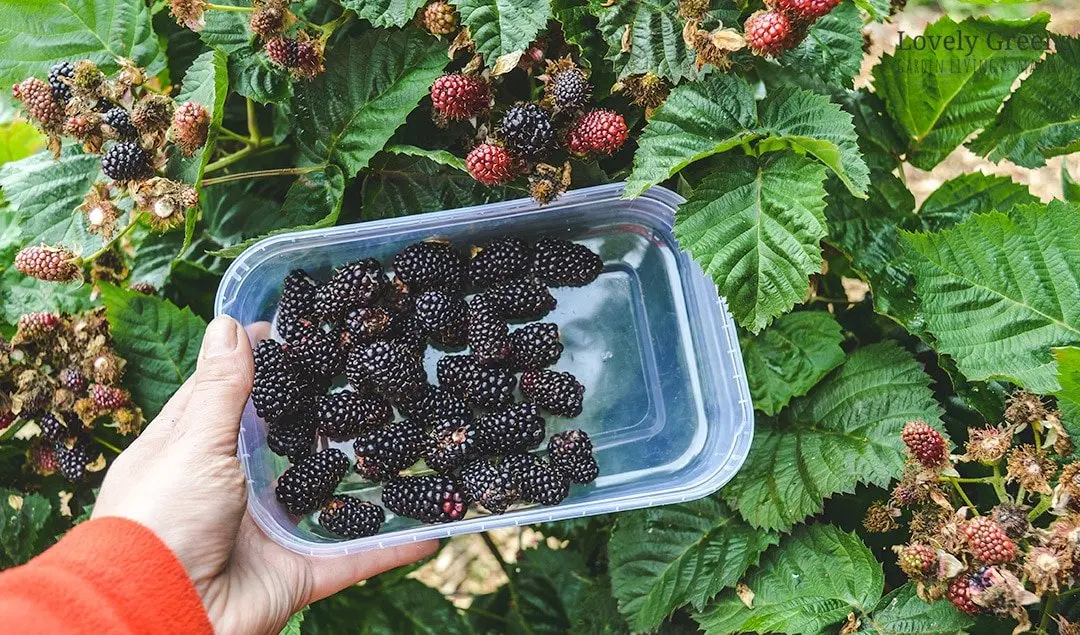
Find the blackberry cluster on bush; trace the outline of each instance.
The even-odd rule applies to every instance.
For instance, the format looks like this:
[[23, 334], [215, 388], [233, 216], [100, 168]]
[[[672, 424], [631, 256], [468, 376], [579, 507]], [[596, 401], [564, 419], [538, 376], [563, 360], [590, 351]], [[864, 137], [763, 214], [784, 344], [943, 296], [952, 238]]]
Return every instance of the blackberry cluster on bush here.
[[69, 84], [63, 80], [72, 80], [76, 71], [74, 67], [69, 61], [63, 61], [52, 66], [48, 74], [48, 82], [55, 98], [61, 102], [65, 102], [71, 99], [73, 95]]
[[124, 141], [117, 143], [104, 153], [101, 160], [102, 170], [109, 178], [118, 181], [127, 181], [140, 179], [146, 177], [150, 171], [150, 155], [136, 143]]

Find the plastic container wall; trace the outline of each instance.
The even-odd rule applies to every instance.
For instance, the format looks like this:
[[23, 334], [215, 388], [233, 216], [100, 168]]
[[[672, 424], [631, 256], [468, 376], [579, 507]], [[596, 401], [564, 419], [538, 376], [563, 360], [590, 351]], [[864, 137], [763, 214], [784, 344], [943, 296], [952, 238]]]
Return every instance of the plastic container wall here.
[[[565, 351], [554, 369], [572, 372], [586, 387], [583, 413], [574, 420], [548, 416], [548, 435], [571, 428], [583, 428], [593, 440], [601, 475], [592, 485], [573, 485], [567, 501], [555, 507], [522, 507], [497, 516], [474, 511], [463, 521], [441, 525], [423, 525], [387, 512], [387, 523], [378, 536], [343, 541], [322, 530], [312, 518], [290, 518], [273, 497], [275, 480], [289, 464], [265, 447], [266, 427], [249, 404], [240, 427], [239, 452], [248, 477], [250, 512], [265, 532], [284, 547], [310, 555], [338, 555], [434, 538], [692, 500], [715, 492], [735, 474], [746, 458], [753, 431], [753, 411], [733, 321], [714, 285], [686, 253], [680, 251], [672, 232], [675, 209], [682, 199], [668, 189], [654, 188], [634, 200], [621, 200], [621, 183], [569, 192], [543, 209], [527, 199], [270, 237], [247, 249], [229, 268], [218, 291], [215, 309], [245, 324], [273, 320], [283, 278], [293, 269], [302, 268], [324, 280], [334, 266], [363, 257], [374, 257], [388, 265], [394, 255], [410, 243], [434, 237], [449, 239], [462, 249], [510, 234], [530, 240], [553, 236], [583, 243], [601, 255], [606, 266], [598, 279], [585, 287], [551, 289], [559, 306], [543, 320], [558, 323]], [[378, 502], [381, 488], [350, 473], [338, 491]], [[424, 361], [433, 384], [439, 351], [430, 348]], [[350, 443], [330, 443], [352, 456]]]

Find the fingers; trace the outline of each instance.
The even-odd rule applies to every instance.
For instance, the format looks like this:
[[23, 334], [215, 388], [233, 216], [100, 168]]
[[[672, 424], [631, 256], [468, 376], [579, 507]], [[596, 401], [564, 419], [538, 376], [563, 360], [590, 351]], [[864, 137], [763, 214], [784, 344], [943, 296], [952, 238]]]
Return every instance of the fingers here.
[[158, 449], [172, 434], [175, 426], [185, 411], [195, 384], [194, 375], [189, 377], [163, 407], [156, 417], [132, 443], [130, 448], [139, 448]]
[[329, 558], [307, 557], [313, 581], [311, 602], [324, 598], [358, 582], [376, 575], [390, 569], [416, 561], [434, 554], [439, 548], [439, 540], [430, 540], [395, 547], [338, 557]]
[[219, 316], [208, 325], [205, 332], [196, 370], [193, 376], [194, 384], [184, 412], [175, 426], [173, 437], [178, 442], [194, 442], [200, 449], [218, 453], [235, 454], [241, 416], [250, 394], [253, 377], [253, 365], [252, 350], [247, 335], [239, 324], [229, 316]]

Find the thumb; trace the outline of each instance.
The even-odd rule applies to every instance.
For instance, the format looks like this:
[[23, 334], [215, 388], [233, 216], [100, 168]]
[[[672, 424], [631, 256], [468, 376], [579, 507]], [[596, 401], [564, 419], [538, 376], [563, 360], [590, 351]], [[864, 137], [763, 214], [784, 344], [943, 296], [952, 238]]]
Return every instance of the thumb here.
[[240, 325], [230, 317], [223, 315], [214, 319], [206, 328], [194, 377], [194, 385], [183, 415], [175, 426], [174, 437], [179, 441], [196, 443], [202, 449], [226, 455], [236, 454], [240, 420], [251, 391], [254, 369], [252, 350], [246, 333]]

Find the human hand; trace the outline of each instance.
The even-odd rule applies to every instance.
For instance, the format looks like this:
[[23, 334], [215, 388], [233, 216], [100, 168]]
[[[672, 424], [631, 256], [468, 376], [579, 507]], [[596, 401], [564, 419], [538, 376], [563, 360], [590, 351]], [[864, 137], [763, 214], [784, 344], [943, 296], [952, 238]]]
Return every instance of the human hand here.
[[[336, 558], [309, 557], [284, 549], [265, 536], [246, 512], [247, 487], [237, 448], [240, 418], [250, 393], [254, 373], [252, 347], [242, 326], [224, 315], [210, 322], [205, 333], [196, 370], [136, 441], [116, 459], [106, 475], [92, 517], [116, 516], [131, 519], [151, 529], [173, 551], [191, 578], [217, 633], [278, 633], [291, 614], [306, 605], [368, 577], [430, 555], [437, 547], [437, 540]], [[268, 336], [268, 325], [252, 327], [255, 341]]]

